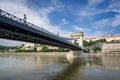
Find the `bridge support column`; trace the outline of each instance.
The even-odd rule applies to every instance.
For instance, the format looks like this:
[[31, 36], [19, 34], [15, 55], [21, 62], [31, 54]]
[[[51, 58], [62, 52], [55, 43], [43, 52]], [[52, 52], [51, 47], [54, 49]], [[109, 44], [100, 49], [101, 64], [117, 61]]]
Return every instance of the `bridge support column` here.
[[83, 52], [82, 50], [72, 50], [67, 54], [67, 58], [74, 58], [81, 57]]
[[72, 42], [72, 43], [76, 44], [81, 47], [83, 47], [83, 36], [84, 36], [83, 32], [79, 32], [75, 33], [71, 33], [70, 37], [73, 39]]

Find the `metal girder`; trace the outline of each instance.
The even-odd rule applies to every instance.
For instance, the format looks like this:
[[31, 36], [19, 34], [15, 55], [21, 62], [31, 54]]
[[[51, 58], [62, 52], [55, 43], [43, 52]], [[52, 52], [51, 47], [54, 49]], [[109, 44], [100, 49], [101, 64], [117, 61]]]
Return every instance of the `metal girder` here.
[[[27, 35], [27, 38], [26, 38], [26, 35], [23, 34], [20, 34], [16, 32], [11, 32], [12, 31], [4, 30], [4, 29], [0, 29], [0, 34], [2, 34], [2, 35], [0, 35], [0, 37], [2, 37], [2, 38], [5, 37], [5, 38], [10, 37], [10, 39], [13, 39], [13, 40], [22, 40], [22, 41], [36, 42], [36, 43], [40, 43], [40, 44], [54, 45], [54, 46], [60, 46], [61, 47], [70, 48], [65, 45], [55, 42], [44, 39], [38, 38], [30, 36]], [[26, 38], [26, 39], [25, 38]], [[24, 39], [25, 39], [25, 40]]]
[[[36, 43], [43, 44], [56, 46], [63, 47], [71, 49], [83, 49], [78, 46], [68, 41], [63, 38], [56, 35], [46, 30], [35, 25], [24, 20], [19, 18], [4, 11], [0, 9], [0, 27], [1, 25], [0, 30], [0, 37], [3, 38], [15, 40], [22, 41], [24, 41]], [[24, 31], [29, 32], [31, 33], [24, 33]], [[15, 29], [12, 29], [13, 28]]]

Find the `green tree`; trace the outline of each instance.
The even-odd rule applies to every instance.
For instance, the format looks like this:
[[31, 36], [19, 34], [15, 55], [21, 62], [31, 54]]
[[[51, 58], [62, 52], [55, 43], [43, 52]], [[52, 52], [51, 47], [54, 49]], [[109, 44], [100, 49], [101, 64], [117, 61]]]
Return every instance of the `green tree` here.
[[58, 50], [60, 52], [64, 52], [65, 50], [65, 49], [60, 47]]
[[90, 40], [89, 45], [90, 46], [94, 43], [92, 42], [94, 41]]
[[32, 51], [37, 52], [37, 47], [34, 47], [34, 50]]
[[44, 45], [41, 50], [43, 52], [48, 52], [49, 51], [48, 47]]
[[83, 46], [89, 46], [89, 42], [88, 42], [85, 40], [83, 40]]
[[94, 52], [101, 51], [101, 48], [99, 47], [95, 47]]

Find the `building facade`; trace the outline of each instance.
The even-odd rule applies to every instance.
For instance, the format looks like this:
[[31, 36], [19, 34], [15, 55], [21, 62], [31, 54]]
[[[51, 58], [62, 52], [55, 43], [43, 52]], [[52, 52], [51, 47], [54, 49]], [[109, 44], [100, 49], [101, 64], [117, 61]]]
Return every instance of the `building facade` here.
[[[44, 46], [44, 45], [32, 43], [26, 43], [22, 45], [21, 48], [23, 50], [31, 50], [35, 48], [38, 50], [36, 51], [41, 51], [43, 46]], [[46, 45], [45, 46], [49, 48], [47, 49], [59, 49], [59, 47], [52, 46]]]
[[93, 38], [86, 38], [85, 40], [89, 42], [91, 39], [91, 41], [95, 41], [101, 39], [106, 39], [107, 42], [110, 42], [114, 40], [120, 40], [120, 36], [99, 36], [101, 37]]
[[104, 43], [102, 46], [102, 53], [108, 54], [115, 53], [119, 53], [120, 55], [120, 43]]
[[21, 49], [24, 50], [30, 50], [34, 48], [35, 44], [33, 43], [24, 43], [26, 44], [22, 44]]

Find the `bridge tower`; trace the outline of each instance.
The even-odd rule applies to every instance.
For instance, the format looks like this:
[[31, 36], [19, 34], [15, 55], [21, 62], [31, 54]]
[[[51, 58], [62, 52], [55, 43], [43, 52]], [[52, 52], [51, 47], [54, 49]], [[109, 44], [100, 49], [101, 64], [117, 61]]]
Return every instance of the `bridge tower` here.
[[83, 36], [84, 36], [83, 32], [78, 32], [76, 33], [71, 33], [70, 37], [72, 38], [72, 43], [79, 45], [81, 47], [83, 47]]
[[[82, 48], [83, 48], [83, 36], [84, 36], [83, 32], [78, 32], [76, 33], [71, 33], [70, 37], [72, 38], [72, 43], [76, 44]], [[80, 57], [82, 56], [83, 50], [72, 50], [67, 54], [67, 58], [71, 58]]]

